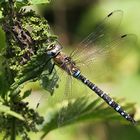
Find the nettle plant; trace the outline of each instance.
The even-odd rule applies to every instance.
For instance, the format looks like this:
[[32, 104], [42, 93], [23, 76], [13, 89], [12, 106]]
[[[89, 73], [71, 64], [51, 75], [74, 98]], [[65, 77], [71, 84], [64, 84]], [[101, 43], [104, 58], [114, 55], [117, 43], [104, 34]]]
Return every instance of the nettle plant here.
[[[53, 95], [54, 89], [57, 84], [58, 76], [55, 69], [52, 70], [53, 66], [51, 59], [47, 54], [47, 48], [57, 42], [57, 37], [50, 32], [50, 28], [47, 21], [42, 17], [37, 14], [33, 10], [27, 11], [24, 8], [24, 6], [29, 6], [35, 4], [50, 3], [46, 0], [37, 0], [39, 1], [31, 0], [0, 0], [0, 10], [1, 16], [0, 21], [1, 29], [1, 33], [4, 37], [2, 41], [6, 43], [1, 44], [0, 49], [1, 53], [0, 58], [0, 109], [0, 132], [4, 134], [3, 139], [8, 139], [15, 140], [17, 136], [21, 136], [23, 140], [29, 139], [28, 132], [35, 132], [40, 131], [44, 132], [42, 139], [44, 138], [47, 133], [54, 129], [58, 128], [58, 122], [59, 114], [56, 110], [48, 117], [50, 117], [49, 121], [45, 120], [48, 116], [43, 117], [38, 114], [35, 110], [29, 107], [28, 102], [22, 101], [30, 95], [32, 90], [28, 90], [21, 94], [21, 90], [27, 82], [34, 81], [40, 81], [41, 86], [48, 91]], [[68, 105], [60, 109], [60, 112], [64, 112], [63, 115], [63, 122], [60, 127], [68, 125], [77, 122], [88, 120], [92, 120], [96, 121], [101, 120], [103, 121], [108, 119], [113, 120], [118, 119], [123, 122], [124, 120], [112, 110], [98, 99], [92, 100], [86, 97], [82, 97], [80, 98], [68, 103]], [[134, 109], [132, 104], [127, 104], [123, 107], [127, 110], [131, 107], [131, 111]], [[39, 129], [38, 129], [37, 125], [40, 125]]]

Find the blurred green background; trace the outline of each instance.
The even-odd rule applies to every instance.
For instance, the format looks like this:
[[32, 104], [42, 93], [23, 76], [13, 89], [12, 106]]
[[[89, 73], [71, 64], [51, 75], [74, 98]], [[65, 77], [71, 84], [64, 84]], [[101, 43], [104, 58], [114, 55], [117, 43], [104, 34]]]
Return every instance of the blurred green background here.
[[[139, 26], [140, 22], [140, 0], [87, 0], [83, 1], [79, 0], [54, 0], [48, 5], [41, 5], [33, 8], [45, 17], [48, 21], [54, 34], [58, 35], [59, 40], [64, 47], [64, 51], [69, 54], [80, 41], [90, 33], [94, 31], [95, 26], [108, 14], [113, 11], [119, 9], [123, 11], [123, 18], [120, 25], [118, 29], [120, 33], [124, 34], [127, 33], [133, 33], [137, 35], [138, 39], [137, 44], [133, 44], [126, 43], [125, 47], [121, 50], [115, 52], [114, 55], [118, 57], [111, 58], [111, 56], [103, 63], [99, 64], [99, 68], [93, 72], [92, 68], [84, 70], [84, 74], [92, 81], [96, 83], [104, 90], [111, 94], [111, 96], [120, 98], [124, 98], [126, 102], [131, 102], [136, 103], [136, 110], [137, 112], [135, 118], [140, 119], [140, 65], [140, 41], [139, 43], [140, 30]], [[45, 137], [44, 140], [66, 140], [78, 140], [76, 139], [85, 140], [140, 140], [140, 126], [131, 126], [119, 124], [119, 122], [115, 123], [102, 122], [98, 123], [86, 122], [62, 128], [58, 130], [54, 130]], [[50, 97], [48, 93], [40, 88], [38, 82], [34, 83], [28, 84], [26, 88], [34, 87], [32, 96], [28, 99], [32, 107], [35, 108], [37, 103], [40, 102], [40, 107], [39, 105], [38, 111], [43, 115], [45, 114], [48, 107], [52, 107], [56, 105], [56, 99], [58, 102], [62, 100], [64, 91], [66, 89], [65, 78], [67, 76], [58, 69], [58, 74], [60, 71], [60, 75], [59, 88], [55, 90], [54, 96]], [[72, 89], [72, 93], [80, 95], [84, 93], [91, 93], [91, 91], [87, 89], [79, 82], [74, 80]], [[42, 133], [38, 133], [36, 134], [30, 134], [33, 140], [37, 140]], [[98, 96], [93, 96], [96, 98]]]

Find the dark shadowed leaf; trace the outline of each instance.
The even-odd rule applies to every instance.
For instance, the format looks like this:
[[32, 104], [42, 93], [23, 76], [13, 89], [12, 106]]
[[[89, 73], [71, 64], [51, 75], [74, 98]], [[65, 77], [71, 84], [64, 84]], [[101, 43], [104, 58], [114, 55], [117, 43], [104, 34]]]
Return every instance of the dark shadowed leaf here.
[[30, 95], [32, 91], [31, 88], [30, 90], [26, 90], [23, 95], [22, 98], [23, 99], [24, 99]]

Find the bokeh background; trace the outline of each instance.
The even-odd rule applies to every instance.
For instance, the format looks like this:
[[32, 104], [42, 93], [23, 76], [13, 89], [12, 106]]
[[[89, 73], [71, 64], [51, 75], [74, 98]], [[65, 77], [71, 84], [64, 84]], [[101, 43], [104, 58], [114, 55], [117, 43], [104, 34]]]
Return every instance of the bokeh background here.
[[[94, 71], [90, 68], [84, 67], [84, 72], [87, 77], [90, 77], [91, 80], [96, 82], [102, 89], [110, 93], [114, 97], [120, 98], [124, 98], [126, 102], [131, 102], [135, 103], [137, 113], [135, 117], [136, 119], [140, 119], [140, 65], [140, 45], [139, 41], [140, 31], [139, 25], [140, 25], [140, 0], [87, 0], [83, 1], [79, 0], [52, 0], [50, 4], [46, 5], [40, 5], [33, 8], [46, 18], [51, 27], [52, 32], [59, 37], [59, 40], [63, 46], [65, 52], [70, 53], [79, 42], [90, 33], [94, 31], [95, 27], [106, 15], [115, 10], [119, 9], [123, 11], [123, 18], [121, 24], [118, 28], [118, 31], [123, 34], [128, 33], [132, 33], [136, 34], [137, 38], [137, 43], [128, 44], [127, 41], [125, 46], [114, 53], [115, 57], [109, 56], [109, 59], [103, 63], [99, 64], [99, 69]], [[140, 140], [140, 126], [123, 125], [118, 122], [114, 123], [102, 122], [94, 123], [90, 122], [80, 123], [66, 127], [55, 130], [49, 133], [43, 140], [79, 140], [77, 139], [84, 140]], [[33, 83], [29, 84], [26, 88], [33, 87], [33, 92], [32, 97], [29, 98], [30, 105], [35, 108], [36, 105], [39, 101], [40, 103], [38, 110], [43, 115], [48, 107], [52, 107], [56, 104], [56, 100], [61, 100], [63, 97], [62, 93], [63, 93], [67, 86], [65, 83], [66, 75], [60, 72], [60, 75], [59, 88], [55, 90], [54, 96], [50, 97], [48, 92], [41, 89], [38, 83]], [[83, 91], [87, 93], [92, 91], [85, 88], [82, 84], [75, 80], [72, 85], [74, 85], [71, 92], [79, 95], [83, 94]], [[32, 139], [37, 140], [41, 133], [31, 134]], [[98, 96], [93, 96], [96, 98]]]

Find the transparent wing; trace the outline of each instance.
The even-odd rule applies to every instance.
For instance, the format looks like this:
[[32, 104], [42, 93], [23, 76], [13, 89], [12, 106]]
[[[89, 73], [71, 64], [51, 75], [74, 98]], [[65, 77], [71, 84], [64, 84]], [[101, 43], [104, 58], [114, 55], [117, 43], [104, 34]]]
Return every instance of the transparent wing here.
[[[65, 81], [66, 79], [65, 84], [65, 89], [63, 94], [62, 92], [63, 96], [62, 94], [62, 99], [60, 105], [61, 103], [61, 107], [66, 106], [67, 106], [68, 103], [71, 98], [72, 90], [72, 79], [70, 78], [73, 78], [69, 75], [67, 75]], [[63, 111], [59, 111], [59, 114], [57, 122], [58, 123], [58, 127], [59, 127], [63, 124], [64, 118], [63, 119], [65, 112]]]
[[[77, 64], [84, 63], [88, 64], [88, 62], [95, 61], [93, 62], [100, 60], [101, 58], [102, 57], [109, 56], [111, 53], [112, 52], [116, 50], [117, 52], [120, 49], [124, 50], [123, 49], [123, 47], [127, 44], [133, 43], [134, 44], [137, 40], [137, 36], [134, 34], [123, 34], [125, 35], [121, 35], [117, 37], [113, 40], [112, 41], [102, 45], [101, 47], [99, 46], [95, 46], [93, 47], [91, 46], [87, 48], [82, 51], [82, 55], [77, 56], [77, 58], [75, 58], [75, 61]], [[117, 50], [116, 48], [117, 46]]]
[[133, 34], [124, 34], [126, 35], [118, 36], [117, 38], [101, 47], [98, 48], [98, 46], [92, 48], [92, 47], [88, 49], [83, 52], [83, 55], [79, 56], [76, 59], [76, 63], [79, 67], [81, 71], [81, 72], [85, 73], [85, 74], [89, 72], [95, 80], [99, 81], [105, 79], [112, 79], [112, 81], [115, 77], [114, 73], [115, 73], [119, 72], [117, 70], [121, 61], [123, 62], [124, 58], [129, 55], [129, 54], [133, 48], [131, 47], [135, 46], [135, 44], [137, 40], [137, 36]]
[[114, 11], [109, 14], [103, 19], [101, 23], [99, 23], [92, 33], [87, 36], [78, 46], [77, 49], [72, 52], [70, 56], [73, 57], [75, 57], [83, 55], [84, 51], [85, 51], [91, 47], [92, 45], [92, 47], [97, 46], [101, 46], [111, 41], [113, 37], [112, 36], [117, 33], [117, 30], [120, 24], [123, 14], [124, 13], [120, 10], [115, 10], [117, 11]]

